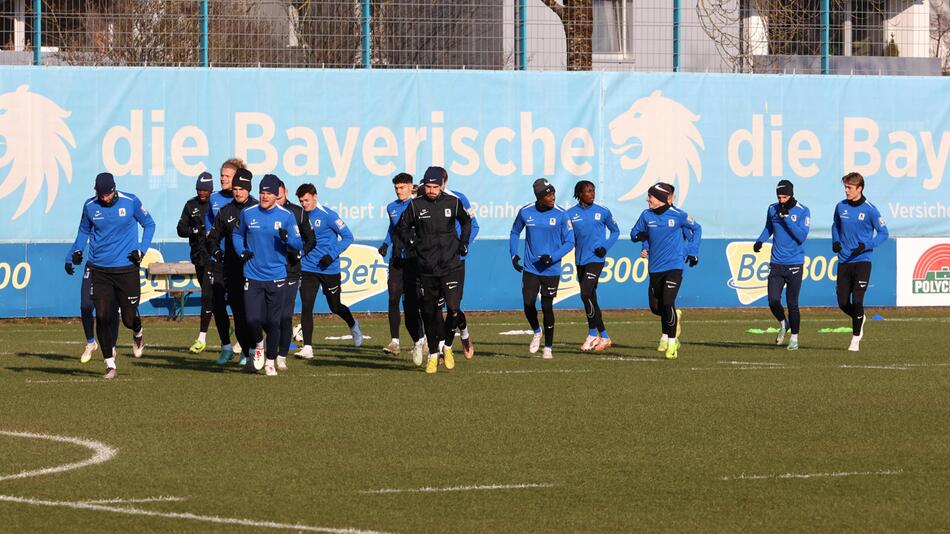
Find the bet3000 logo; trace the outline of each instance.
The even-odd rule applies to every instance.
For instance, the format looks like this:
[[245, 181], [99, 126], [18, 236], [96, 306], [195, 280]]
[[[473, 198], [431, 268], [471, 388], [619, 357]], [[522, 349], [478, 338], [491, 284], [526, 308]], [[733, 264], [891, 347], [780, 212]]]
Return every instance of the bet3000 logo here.
[[374, 247], [364, 245], [352, 244], [343, 253], [340, 258], [341, 276], [341, 300], [345, 305], [349, 306], [386, 291], [388, 276], [388, 266]]
[[[767, 288], [771, 250], [771, 244], [765, 243], [758, 254], [753, 251], [754, 242], [732, 242], [727, 245], [726, 252], [727, 259], [732, 277], [727, 282], [728, 286], [736, 291], [739, 302], [744, 305], [753, 303], [757, 300], [767, 296]], [[837, 255], [827, 258], [823, 256], [805, 256], [803, 268], [803, 281], [818, 281], [824, 279], [836, 280], [836, 271]]]

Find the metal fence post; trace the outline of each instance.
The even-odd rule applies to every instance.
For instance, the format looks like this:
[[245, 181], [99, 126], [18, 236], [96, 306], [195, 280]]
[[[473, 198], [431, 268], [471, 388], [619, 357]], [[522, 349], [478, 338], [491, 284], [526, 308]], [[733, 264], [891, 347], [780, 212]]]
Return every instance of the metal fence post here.
[[672, 51], [673, 55], [673, 72], [679, 72], [680, 68], [680, 0], [673, 0], [673, 47]]
[[526, 21], [527, 9], [527, 0], [519, 0], [518, 7], [517, 27], [518, 65], [518, 70], [527, 70], [527, 54], [526, 50], [527, 42], [527, 37], [526, 33], [527, 27]]
[[208, 0], [201, 0], [200, 5], [200, 65], [203, 67], [209, 67], [209, 49], [208, 40], [209, 29]]
[[370, 19], [371, 15], [370, 4], [370, 0], [363, 0], [362, 5], [362, 60], [363, 68], [372, 68], [371, 63], [371, 34], [371, 23]]
[[41, 0], [34, 0], [33, 7], [34, 11], [33, 60], [33, 64], [38, 66], [42, 65], [42, 55], [41, 51], [42, 45], [42, 39], [41, 35], [42, 25], [42, 4]]
[[830, 30], [830, 0], [821, 0], [820, 9], [821, 42], [820, 46], [821, 60], [821, 74], [829, 74], [829, 52]]

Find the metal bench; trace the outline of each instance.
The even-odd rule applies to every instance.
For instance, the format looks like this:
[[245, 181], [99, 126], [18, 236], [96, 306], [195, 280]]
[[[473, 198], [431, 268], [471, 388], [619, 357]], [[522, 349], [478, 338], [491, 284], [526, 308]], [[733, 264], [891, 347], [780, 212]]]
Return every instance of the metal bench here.
[[195, 292], [194, 289], [177, 289], [171, 287], [171, 278], [178, 276], [188, 277], [196, 274], [195, 268], [193, 264], [189, 262], [167, 262], [163, 263], [151, 263], [146, 268], [148, 277], [154, 281], [164, 281], [164, 289], [160, 288], [156, 288], [157, 291], [166, 293], [172, 300], [172, 304], [169, 311], [169, 318], [181, 320], [184, 316], [186, 300], [191, 294]]

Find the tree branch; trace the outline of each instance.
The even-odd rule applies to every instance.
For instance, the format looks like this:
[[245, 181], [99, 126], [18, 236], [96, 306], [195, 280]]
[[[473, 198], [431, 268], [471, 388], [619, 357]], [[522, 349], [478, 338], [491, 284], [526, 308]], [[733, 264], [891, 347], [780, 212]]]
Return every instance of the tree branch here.
[[564, 6], [556, 2], [556, 0], [542, 0], [543, 3], [553, 11], [563, 22], [564, 16]]

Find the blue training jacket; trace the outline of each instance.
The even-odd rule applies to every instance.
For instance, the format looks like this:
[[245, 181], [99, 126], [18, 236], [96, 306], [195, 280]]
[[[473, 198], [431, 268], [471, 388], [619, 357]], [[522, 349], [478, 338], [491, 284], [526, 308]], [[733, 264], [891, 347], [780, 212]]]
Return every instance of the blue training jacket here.
[[574, 232], [575, 260], [575, 265], [586, 265], [592, 263], [604, 263], [605, 259], [594, 254], [594, 250], [599, 247], [603, 247], [609, 251], [619, 238], [620, 230], [608, 208], [595, 204], [585, 207], [579, 203], [567, 210]]
[[[396, 226], [402, 214], [412, 201], [412, 196], [403, 201], [398, 200], [398, 199], [388, 204], [386, 209], [389, 220], [388, 230], [383, 242], [385, 245], [390, 246], [393, 244], [393, 234], [395, 231]], [[393, 254], [398, 253], [398, 257], [403, 258], [405, 257], [405, 250], [397, 251], [393, 250]]]
[[206, 213], [205, 220], [205, 226], [209, 231], [213, 227], [214, 221], [219, 210], [233, 200], [233, 195], [229, 189], [226, 197], [223, 191], [216, 191], [211, 194], [209, 198], [209, 208]]
[[[266, 211], [258, 204], [241, 211], [239, 227], [231, 236], [235, 251], [239, 257], [247, 249], [254, 253], [253, 257], [244, 265], [244, 276], [248, 279], [258, 281], [273, 281], [286, 278], [286, 250], [288, 246], [298, 251], [303, 247], [299, 228], [292, 213], [276, 204]], [[279, 238], [279, 228], [287, 229], [288, 239], [286, 243]]]
[[[842, 248], [838, 255], [839, 263], [870, 262], [872, 251], [888, 239], [889, 235], [885, 222], [878, 209], [863, 196], [855, 203], [845, 200], [838, 203], [835, 208], [832, 230], [832, 240], [841, 244]], [[863, 243], [866, 250], [856, 255], [852, 255], [852, 251], [857, 247], [859, 242]]]
[[[89, 253], [88, 260], [94, 267], [107, 268], [127, 267], [134, 265], [128, 257], [132, 251], [139, 250], [144, 254], [150, 247], [155, 230], [155, 223], [138, 198], [133, 194], [116, 191], [116, 201], [110, 206], [106, 206], [99, 202], [98, 197], [92, 197], [84, 203], [76, 239], [67, 254], [66, 261], [70, 261], [73, 253], [84, 249], [87, 242], [89, 243]], [[138, 235], [139, 224], [143, 229], [141, 242]]]
[[[470, 202], [466, 195], [457, 191], [452, 191], [446, 188], [445, 188], [443, 193], [458, 198], [463, 208], [464, 208], [471, 218], [471, 231], [469, 239], [469, 252], [470, 252], [472, 242], [473, 244], [479, 231], [479, 226]], [[457, 235], [461, 238], [461, 224], [457, 219], [455, 223]], [[467, 256], [467, 255], [459, 257], [464, 262]]]
[[[518, 246], [521, 232], [525, 229], [524, 266], [525, 271], [540, 276], [561, 276], [561, 260], [574, 246], [574, 237], [571, 223], [566, 211], [558, 206], [544, 211], [539, 210], [536, 202], [522, 207], [517, 214], [510, 233], [509, 248], [511, 257], [518, 256]], [[543, 255], [550, 255], [554, 263], [546, 267], [542, 266], [539, 259]]]
[[644, 230], [648, 233], [649, 249], [648, 272], [653, 273], [679, 269], [683, 269], [686, 256], [698, 256], [701, 239], [701, 226], [697, 223], [685, 212], [671, 206], [665, 206], [657, 210], [648, 209], [643, 211], [631, 231], [631, 239]]
[[[337, 274], [341, 273], [340, 256], [352, 243], [355, 238], [345, 223], [334, 210], [317, 203], [315, 209], [308, 213], [316, 239], [316, 244], [313, 250], [303, 257], [301, 263], [303, 271], [321, 274]], [[324, 255], [328, 255], [334, 260], [326, 269], [322, 268], [319, 264], [320, 260]]]
[[771, 251], [771, 262], [780, 265], [802, 265], [804, 261], [804, 244], [810, 229], [810, 210], [799, 202], [788, 210], [787, 217], [780, 217], [778, 213], [779, 203], [772, 204], [768, 207], [765, 227], [756, 241], [763, 242], [768, 240], [769, 236], [773, 236], [773, 245]]

